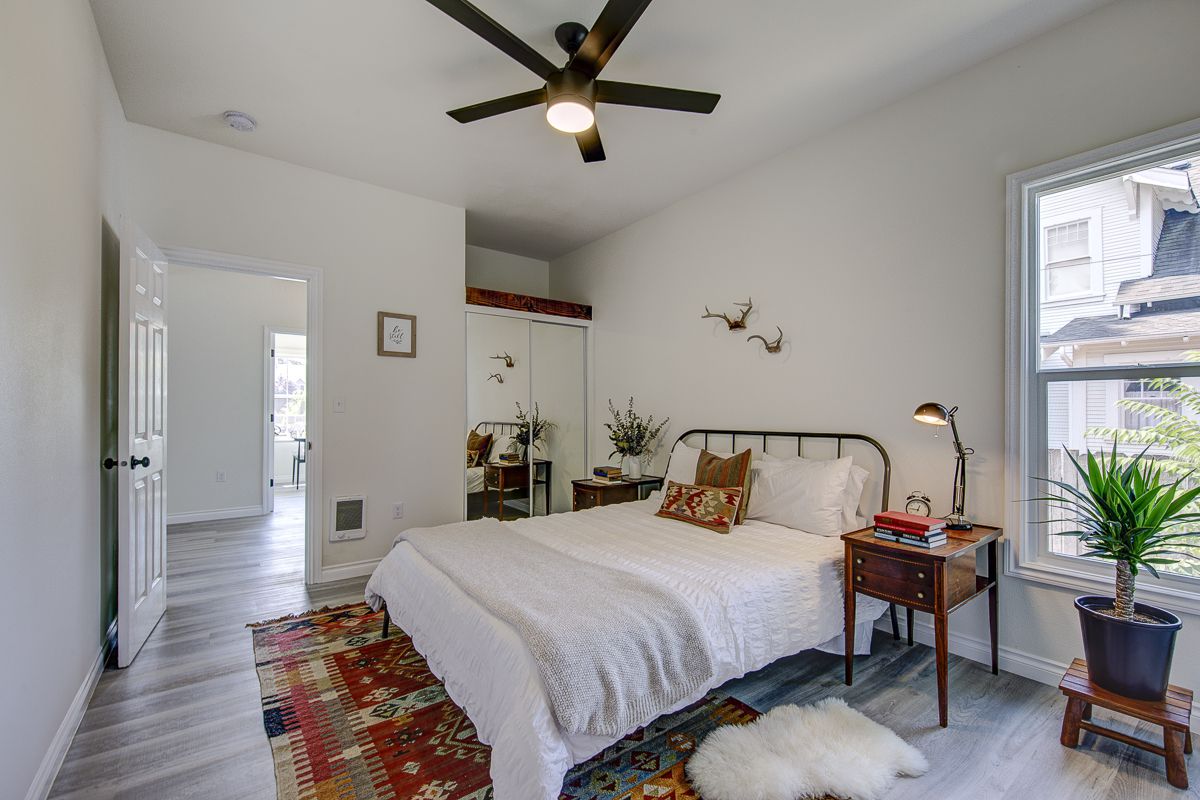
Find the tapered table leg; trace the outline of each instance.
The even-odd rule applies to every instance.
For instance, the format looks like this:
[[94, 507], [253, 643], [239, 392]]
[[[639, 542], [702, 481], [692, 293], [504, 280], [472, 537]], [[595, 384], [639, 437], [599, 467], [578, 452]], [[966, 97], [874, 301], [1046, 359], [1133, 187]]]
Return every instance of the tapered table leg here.
[[935, 628], [935, 646], [937, 677], [939, 718], [939, 723], [942, 728], [948, 727], [948, 617], [944, 614], [934, 614]]
[[915, 613], [912, 608], [906, 608], [907, 645], [911, 647], [914, 643], [914, 621]]
[[846, 582], [844, 616], [845, 683], [849, 686], [853, 684], [854, 633], [856, 613], [856, 593], [853, 589], [853, 567], [849, 549], [848, 547], [845, 558]]

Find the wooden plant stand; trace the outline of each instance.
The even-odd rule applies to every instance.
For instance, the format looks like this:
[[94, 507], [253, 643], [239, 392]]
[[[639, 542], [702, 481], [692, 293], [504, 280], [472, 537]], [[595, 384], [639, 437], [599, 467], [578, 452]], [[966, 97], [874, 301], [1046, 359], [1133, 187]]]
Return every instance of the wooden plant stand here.
[[[1062, 727], [1061, 744], [1074, 749], [1079, 743], [1080, 729], [1165, 757], [1168, 783], [1178, 788], [1188, 789], [1188, 776], [1184, 756], [1192, 752], [1190, 721], [1193, 694], [1191, 690], [1171, 685], [1164, 700], [1152, 701], [1129, 699], [1095, 685], [1089, 678], [1085, 660], [1076, 658], [1060, 682], [1059, 688], [1068, 699]], [[1163, 728], [1163, 747], [1091, 722], [1093, 705], [1130, 716]]]

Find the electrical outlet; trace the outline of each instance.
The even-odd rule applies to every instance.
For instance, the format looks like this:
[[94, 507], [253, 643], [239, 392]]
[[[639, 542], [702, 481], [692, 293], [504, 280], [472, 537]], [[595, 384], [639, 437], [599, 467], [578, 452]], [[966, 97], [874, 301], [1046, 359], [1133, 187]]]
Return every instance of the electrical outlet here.
[[217, 470], [215, 476], [215, 481], [218, 483], [222, 483], [226, 482], [226, 472], [223, 470]]
[[404, 518], [404, 502], [393, 503], [392, 509], [394, 521]]
[[333, 402], [333, 413], [344, 413], [346, 409], [345, 408], [345, 400], [340, 398], [336, 398]]

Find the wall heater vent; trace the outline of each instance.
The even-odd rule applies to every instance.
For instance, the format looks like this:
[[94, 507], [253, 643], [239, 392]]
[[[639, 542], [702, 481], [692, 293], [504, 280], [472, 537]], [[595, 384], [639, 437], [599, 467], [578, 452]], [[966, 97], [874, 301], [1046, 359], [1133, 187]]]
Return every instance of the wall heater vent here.
[[354, 496], [334, 497], [331, 502], [330, 542], [334, 542], [366, 538], [366, 529], [365, 496]]

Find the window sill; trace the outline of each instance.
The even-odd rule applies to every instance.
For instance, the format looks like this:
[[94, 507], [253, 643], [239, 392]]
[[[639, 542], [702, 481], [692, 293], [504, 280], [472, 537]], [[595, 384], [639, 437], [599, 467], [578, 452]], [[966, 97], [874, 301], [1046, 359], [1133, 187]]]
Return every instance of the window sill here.
[[[1112, 596], [1114, 592], [1113, 578], [1082, 569], [1078, 569], [1042, 562], [1031, 562], [1023, 564], [1006, 563], [1004, 575], [1027, 581], [1093, 594]], [[1200, 616], [1200, 591], [1167, 585], [1147, 574], [1139, 574], [1136, 586], [1136, 601], [1158, 606], [1174, 612]]]

